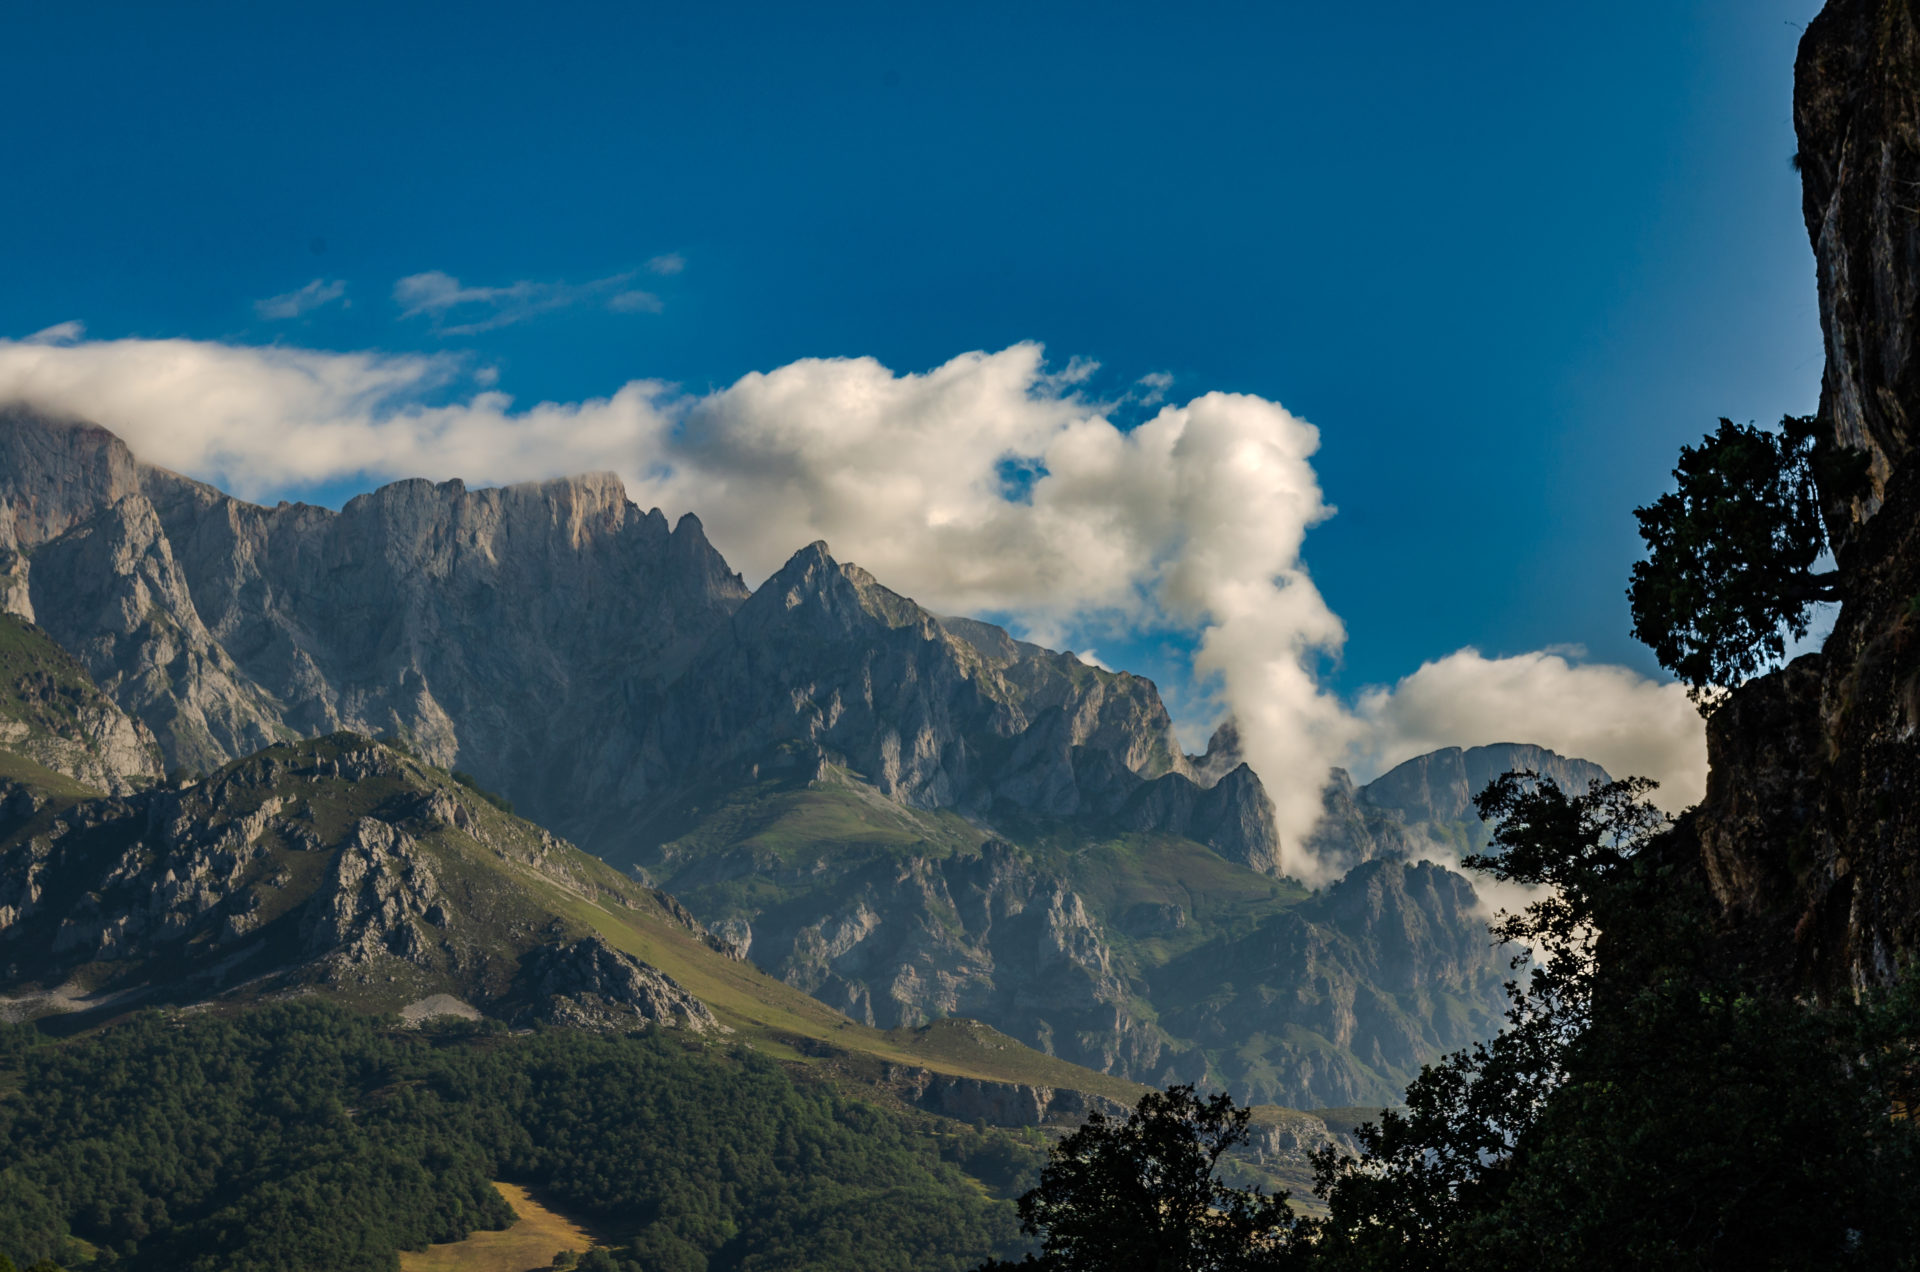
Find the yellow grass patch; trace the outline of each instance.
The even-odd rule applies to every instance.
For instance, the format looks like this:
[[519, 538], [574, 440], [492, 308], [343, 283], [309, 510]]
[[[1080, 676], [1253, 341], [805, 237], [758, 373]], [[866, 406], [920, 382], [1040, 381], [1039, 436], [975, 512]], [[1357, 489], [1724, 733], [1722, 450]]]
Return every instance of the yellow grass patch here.
[[402, 1272], [528, 1272], [549, 1267], [556, 1253], [566, 1250], [582, 1254], [593, 1245], [593, 1238], [577, 1225], [538, 1204], [518, 1185], [495, 1181], [494, 1186], [519, 1218], [505, 1231], [476, 1231], [462, 1242], [432, 1245], [425, 1252], [400, 1252], [399, 1257]]

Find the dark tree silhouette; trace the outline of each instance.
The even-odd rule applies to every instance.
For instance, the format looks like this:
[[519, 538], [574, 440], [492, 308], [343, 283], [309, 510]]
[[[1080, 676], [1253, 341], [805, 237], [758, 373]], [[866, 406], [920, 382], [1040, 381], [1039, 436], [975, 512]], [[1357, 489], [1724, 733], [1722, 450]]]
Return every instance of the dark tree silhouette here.
[[1629, 594], [1635, 637], [1652, 647], [1660, 663], [1687, 683], [1697, 704], [1708, 705], [1710, 687], [1736, 685], [1784, 656], [1787, 638], [1805, 637], [1812, 604], [1839, 599], [1837, 572], [1813, 572], [1828, 547], [1817, 479], [1813, 418], [1788, 416], [1776, 432], [1720, 420], [1718, 430], [1693, 447], [1683, 447], [1674, 474], [1678, 489], [1635, 511], [1649, 557], [1633, 566]]
[[[1041, 1239], [1041, 1253], [1022, 1264], [1062, 1272], [1246, 1272], [1287, 1266], [1295, 1220], [1285, 1195], [1227, 1187], [1215, 1175], [1223, 1154], [1248, 1138], [1249, 1110], [1237, 1107], [1225, 1093], [1201, 1100], [1189, 1084], [1146, 1095], [1123, 1123], [1097, 1113], [1055, 1147], [1038, 1186], [1019, 1199], [1023, 1230]], [[981, 1271], [1017, 1266], [990, 1260]]]
[[1497, 822], [1491, 853], [1466, 861], [1504, 880], [1545, 887], [1534, 903], [1494, 924], [1495, 935], [1530, 952], [1517, 956], [1507, 1028], [1497, 1037], [1431, 1065], [1408, 1088], [1406, 1106], [1357, 1131], [1362, 1156], [1316, 1152], [1316, 1189], [1328, 1203], [1328, 1217], [1308, 1223], [1312, 1267], [1333, 1272], [1577, 1272], [1593, 1269], [1912, 1269], [1920, 1266], [1920, 1139], [1906, 1115], [1915, 1086], [1920, 980], [1885, 996], [1816, 1005], [1756, 986], [1711, 940], [1704, 880], [1670, 860], [1666, 817], [1643, 800], [1650, 786], [1635, 778], [1572, 795], [1509, 773], [1477, 797], [1481, 817]]

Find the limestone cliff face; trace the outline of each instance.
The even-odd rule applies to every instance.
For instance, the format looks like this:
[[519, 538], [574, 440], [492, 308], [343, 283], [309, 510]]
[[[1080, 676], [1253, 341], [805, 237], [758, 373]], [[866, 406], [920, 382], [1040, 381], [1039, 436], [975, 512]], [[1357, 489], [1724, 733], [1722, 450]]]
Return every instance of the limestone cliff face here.
[[1068, 744], [1109, 755], [1128, 771], [1151, 780], [1171, 771], [1192, 779], [1202, 786], [1211, 786], [1225, 773], [1200, 773], [1173, 742], [1172, 722], [1151, 684], [1124, 672], [1102, 675], [1070, 653], [1061, 653], [1011, 638], [1003, 629], [965, 618], [943, 618], [938, 621], [945, 630], [969, 644], [1015, 692], [1030, 718], [1057, 709], [1063, 714]]
[[152, 506], [141, 494], [130, 494], [32, 550], [28, 592], [32, 612], [43, 627], [81, 660], [101, 689], [154, 732], [171, 767], [206, 769], [291, 735], [278, 719], [277, 703], [237, 666], [196, 614], [188, 585]]
[[746, 594], [690, 517], [672, 532], [661, 515], [636, 509], [610, 474], [473, 492], [458, 483], [400, 482], [354, 500], [337, 514], [296, 504], [267, 510], [233, 500], [206, 486], [148, 469], [146, 482], [206, 628], [278, 707], [278, 722], [297, 735], [313, 735], [338, 727], [404, 732], [430, 760], [460, 766], [505, 787], [535, 813], [605, 800], [649, 774], [622, 719]]
[[[827, 861], [801, 868], [821, 874], [823, 887], [755, 916], [751, 924], [751, 956], [758, 965], [862, 1022], [885, 1028], [916, 1026], [948, 1016], [982, 1020], [1044, 1051], [1102, 1071], [1123, 1075], [1159, 1075], [1177, 1050], [1147, 1022], [1138, 1018], [1103, 925], [1066, 879], [1011, 844], [991, 839], [973, 856], [868, 859], [851, 869]], [[1202, 1076], [1206, 1062], [1197, 1058], [1186, 1066]]]
[[1892, 483], [1914, 444], [1915, 405], [1920, 394], [1920, 218], [1910, 194], [1920, 173], [1920, 22], [1909, 0], [1832, 0], [1806, 29], [1796, 65], [1794, 109], [1806, 224], [1816, 258], [1821, 316], [1827, 355], [1820, 412], [1838, 448], [1865, 452], [1871, 459], [1869, 487], [1859, 492], [1830, 492], [1837, 532], [1846, 543], [1887, 504]]
[[76, 420], [57, 420], [18, 404], [0, 406], [0, 431], [13, 436], [6, 449], [6, 464], [0, 467], [0, 549], [15, 553], [54, 539], [140, 489], [139, 466], [126, 446], [108, 430]]
[[1740, 688], [1710, 721], [1708, 796], [1668, 850], [1705, 870], [1740, 956], [1794, 987], [1828, 992], [1888, 981], [1920, 946], [1920, 617], [1920, 469], [1911, 456], [1920, 386], [1920, 200], [1920, 21], [1910, 0], [1835, 0], [1807, 27], [1796, 68], [1795, 112], [1806, 221], [1816, 260], [1827, 355], [1819, 417], [1832, 452], [1865, 456], [1869, 475], [1857, 489], [1824, 489], [1845, 595], [1839, 618], [1823, 650]]
[[1081, 664], [1076, 658], [1017, 642], [986, 624], [936, 617], [815, 543], [801, 551], [747, 599], [648, 710], [648, 751], [675, 758], [683, 774], [733, 773], [792, 754], [794, 747], [856, 771], [885, 798], [913, 808], [954, 809], [988, 821], [1001, 814], [1074, 818], [1105, 827], [1159, 830], [1203, 840], [1228, 857], [1277, 874], [1281, 855], [1266, 794], [1245, 766], [1203, 786], [1175, 743], [1170, 719], [1150, 681]]
[[1261, 1063], [1237, 1074], [1236, 1087], [1244, 1098], [1308, 1106], [1365, 1104], [1403, 1087], [1429, 1060], [1498, 1031], [1506, 964], [1494, 950], [1472, 888], [1464, 877], [1433, 865], [1377, 860], [1359, 866], [1307, 904], [1268, 920], [1249, 934], [1206, 945], [1151, 974], [1162, 1026], [1212, 1052], [1262, 1050]]
[[1018, 642], [989, 625], [936, 617], [813, 544], [752, 596], [688, 515], [670, 529], [661, 514], [638, 510], [608, 473], [478, 491], [455, 482], [399, 481], [332, 511], [293, 503], [259, 508], [167, 471], [142, 465], [104, 429], [13, 409], [0, 422], [0, 598], [78, 655], [104, 691], [154, 731], [170, 766], [204, 770], [273, 742], [343, 728], [402, 735], [429, 760], [470, 771], [542, 821], [605, 853], [688, 789], [792, 758], [793, 745], [858, 772], [888, 799], [910, 807], [1029, 811], [1196, 833], [1233, 858], [1275, 869], [1279, 858], [1264, 793], [1249, 773], [1196, 780], [1152, 683]]

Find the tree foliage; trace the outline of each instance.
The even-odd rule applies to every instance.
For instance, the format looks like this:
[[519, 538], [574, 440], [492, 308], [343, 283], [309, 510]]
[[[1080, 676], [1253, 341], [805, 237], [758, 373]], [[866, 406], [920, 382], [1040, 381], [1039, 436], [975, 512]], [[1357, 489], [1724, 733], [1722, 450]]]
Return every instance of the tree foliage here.
[[1508, 775], [1480, 796], [1481, 814], [1500, 820], [1492, 853], [1472, 862], [1503, 879], [1552, 888], [1520, 914], [1504, 916], [1495, 933], [1531, 948], [1517, 959], [1507, 1028], [1499, 1037], [1428, 1068], [1408, 1090], [1407, 1107], [1360, 1131], [1361, 1159], [1319, 1153], [1316, 1184], [1330, 1211], [1315, 1227], [1315, 1266], [1375, 1270], [1903, 1268], [1920, 1261], [1920, 1135], [1889, 1112], [1912, 1105], [1920, 1015], [1911, 986], [1882, 1001], [1817, 1008], [1750, 984], [1712, 946], [1697, 917], [1708, 912], [1696, 874], [1673, 867], [1661, 852], [1664, 818], [1644, 802], [1646, 782], [1624, 781], [1575, 795]]
[[1821, 513], [1813, 419], [1788, 416], [1774, 432], [1725, 420], [1697, 446], [1683, 447], [1673, 473], [1678, 489], [1635, 511], [1649, 556], [1634, 565], [1628, 592], [1636, 638], [1652, 647], [1660, 663], [1688, 684], [1697, 702], [1707, 702], [1710, 687], [1735, 685], [1784, 657], [1787, 638], [1805, 637], [1813, 603], [1838, 599], [1838, 573], [1813, 571], [1829, 545]]
[[1391, 1110], [1356, 1133], [1364, 1153], [1358, 1161], [1331, 1148], [1316, 1155], [1316, 1190], [1330, 1201], [1331, 1215], [1317, 1230], [1320, 1259], [1335, 1267], [1433, 1269], [1450, 1267], [1467, 1218], [1496, 1204], [1511, 1175], [1514, 1156], [1565, 1078], [1569, 1052], [1583, 1035], [1591, 1018], [1598, 925], [1613, 881], [1665, 818], [1642, 801], [1651, 784], [1640, 778], [1598, 787], [1583, 796], [1569, 797], [1552, 784], [1507, 773], [1476, 799], [1482, 817], [1497, 822], [1492, 855], [1469, 858], [1468, 865], [1489, 870], [1502, 880], [1552, 889], [1518, 914], [1503, 914], [1493, 927], [1496, 938], [1518, 945], [1513, 969], [1527, 974], [1508, 983], [1507, 1027], [1498, 1035], [1427, 1068], [1409, 1088], [1406, 1111]]
[[[1023, 1230], [1040, 1239], [1040, 1255], [1027, 1257], [1024, 1264], [1058, 1272], [1244, 1272], [1285, 1266], [1296, 1222], [1285, 1195], [1227, 1187], [1216, 1175], [1222, 1156], [1247, 1139], [1250, 1113], [1223, 1094], [1201, 1099], [1189, 1084], [1146, 1095], [1123, 1122], [1096, 1113], [1056, 1146], [1036, 1188], [1021, 1196], [1019, 1208]], [[986, 1269], [1014, 1266], [990, 1261]]]
[[343, 1009], [302, 1002], [251, 1010], [232, 1018], [143, 1016], [91, 1038], [48, 1044], [24, 1026], [0, 1026], [0, 1253], [20, 1262], [55, 1256], [72, 1268], [326, 1270], [396, 1268], [396, 1253], [512, 1222], [492, 1178], [525, 1182], [617, 1243], [582, 1265], [665, 1272], [963, 1269], [1018, 1243], [1014, 1206], [989, 1196], [950, 1160], [1002, 1156], [985, 1145], [1006, 1135], [957, 1130], [938, 1141], [901, 1117], [798, 1080], [775, 1063], [744, 1049], [730, 1055], [656, 1031], [621, 1039], [554, 1030], [518, 1038], [484, 1026], [400, 1032]]

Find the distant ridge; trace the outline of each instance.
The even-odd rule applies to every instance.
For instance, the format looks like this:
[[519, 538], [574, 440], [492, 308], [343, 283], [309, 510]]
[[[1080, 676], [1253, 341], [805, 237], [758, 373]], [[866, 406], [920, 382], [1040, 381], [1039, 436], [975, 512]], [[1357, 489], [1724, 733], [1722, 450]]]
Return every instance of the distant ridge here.
[[1546, 748], [1528, 744], [1502, 743], [1465, 749], [1449, 747], [1405, 761], [1359, 790], [1358, 799], [1369, 807], [1394, 811], [1409, 821], [1463, 822], [1478, 819], [1473, 798], [1496, 778], [1510, 771], [1536, 774], [1570, 792], [1585, 792], [1591, 783], [1611, 780], [1605, 769], [1587, 760], [1564, 757]]

